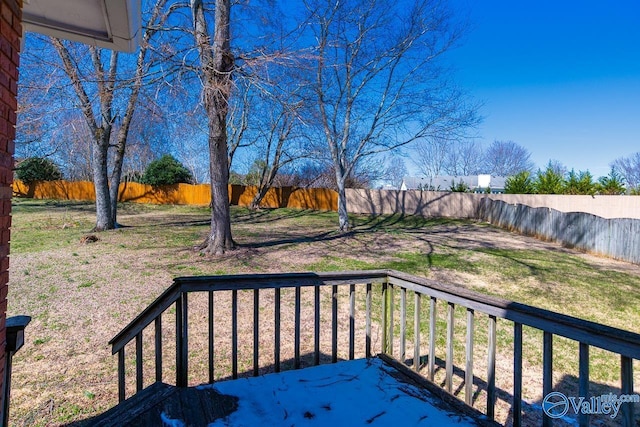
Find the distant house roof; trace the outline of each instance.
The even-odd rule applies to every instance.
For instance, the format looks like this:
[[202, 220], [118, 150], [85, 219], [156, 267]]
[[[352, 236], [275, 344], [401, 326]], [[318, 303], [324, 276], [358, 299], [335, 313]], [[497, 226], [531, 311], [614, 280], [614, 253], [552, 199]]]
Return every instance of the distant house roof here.
[[408, 176], [404, 178], [401, 188], [403, 190], [412, 190], [416, 189], [438, 191], [449, 191], [453, 186], [462, 182], [468, 186], [471, 191], [483, 191], [488, 187], [493, 193], [504, 192], [506, 177], [493, 177], [488, 175], [455, 176], [443, 175], [432, 177], [412, 177]]
[[65, 39], [82, 42], [86, 44], [117, 50], [130, 52], [136, 49], [139, 42], [141, 23], [140, 0], [23, 0], [23, 26], [26, 31], [31, 31]]

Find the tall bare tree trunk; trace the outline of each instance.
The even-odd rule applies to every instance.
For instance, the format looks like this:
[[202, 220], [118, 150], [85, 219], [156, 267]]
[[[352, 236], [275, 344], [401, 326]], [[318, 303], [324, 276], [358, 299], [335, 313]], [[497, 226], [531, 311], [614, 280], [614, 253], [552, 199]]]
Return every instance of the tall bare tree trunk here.
[[205, 253], [219, 255], [234, 247], [231, 233], [228, 186], [229, 177], [228, 164], [227, 129], [228, 102], [231, 90], [231, 75], [233, 67], [233, 59], [230, 49], [230, 0], [217, 0], [215, 4], [215, 23], [213, 43], [211, 43], [207, 27], [202, 0], [190, 0], [193, 17], [194, 34], [199, 52], [203, 79], [203, 91], [204, 105], [208, 120], [212, 208], [211, 231], [202, 246]]
[[338, 206], [339, 228], [340, 232], [346, 232], [350, 230], [350, 225], [348, 215], [347, 205], [346, 200], [345, 179], [344, 174], [340, 171], [336, 169], [336, 180], [338, 192]]
[[[113, 165], [109, 189], [110, 195], [110, 210], [111, 218], [114, 224], [114, 228], [119, 226], [117, 219], [117, 207], [119, 196], [119, 188], [121, 179], [126, 147], [126, 143], [129, 127], [128, 122], [125, 128], [124, 126], [119, 133]], [[127, 111], [127, 114], [133, 115], [133, 111]]]
[[96, 222], [93, 231], [103, 231], [115, 228], [114, 220], [111, 210], [111, 200], [109, 191], [108, 174], [107, 154], [109, 145], [108, 137], [102, 128], [98, 128], [98, 133], [105, 133], [105, 135], [100, 135], [96, 137], [97, 141], [93, 143], [93, 178], [96, 196]]

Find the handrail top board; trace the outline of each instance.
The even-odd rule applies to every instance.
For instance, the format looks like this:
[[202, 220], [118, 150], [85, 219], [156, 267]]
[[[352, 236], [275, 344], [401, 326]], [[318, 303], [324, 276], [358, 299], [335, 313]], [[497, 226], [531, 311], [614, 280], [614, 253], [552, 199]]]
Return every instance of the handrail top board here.
[[159, 315], [178, 299], [183, 292], [216, 291], [239, 289], [257, 289], [373, 283], [380, 282], [398, 285], [414, 291], [453, 303], [491, 315], [509, 320], [612, 351], [633, 358], [640, 358], [640, 334], [524, 304], [478, 293], [465, 288], [411, 275], [393, 270], [361, 270], [359, 271], [245, 274], [231, 275], [176, 277], [172, 285], [109, 342], [114, 355], [120, 350]]

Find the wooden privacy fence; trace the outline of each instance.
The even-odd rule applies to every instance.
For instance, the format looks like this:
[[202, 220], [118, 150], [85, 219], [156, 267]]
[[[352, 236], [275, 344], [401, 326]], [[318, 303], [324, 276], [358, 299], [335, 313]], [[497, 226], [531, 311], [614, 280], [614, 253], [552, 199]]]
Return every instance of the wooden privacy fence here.
[[[482, 218], [480, 212], [485, 201], [500, 200], [508, 204], [551, 208], [561, 212], [584, 212], [604, 218], [631, 218], [640, 219], [640, 196], [523, 195], [511, 194], [480, 194], [409, 190], [379, 190], [346, 188], [346, 196], [349, 212], [375, 215], [386, 214], [416, 215], [428, 217], [469, 218]], [[145, 203], [153, 203], [206, 205], [210, 204], [210, 189], [208, 184], [195, 185], [183, 184], [156, 187], [135, 183], [121, 183], [120, 188], [120, 201], [131, 201]], [[337, 210], [337, 193], [331, 189], [283, 187], [270, 189], [263, 200], [263, 206], [272, 208], [285, 207], [325, 210]], [[80, 182], [55, 181], [49, 182], [38, 182], [28, 185], [16, 180], [13, 185], [14, 196], [46, 199], [95, 200], [93, 183], [84, 181]], [[230, 204], [248, 206], [256, 193], [256, 187], [229, 185]]]
[[[515, 427], [523, 424], [523, 349], [542, 348], [540, 382], [545, 396], [555, 390], [554, 377], [564, 373], [554, 371], [554, 347], [559, 339], [576, 342], [579, 371], [575, 392], [586, 398], [595, 393], [589, 379], [590, 363], [595, 364], [590, 348], [597, 347], [618, 358], [620, 393], [630, 396], [634, 391], [633, 360], [640, 358], [640, 335], [530, 306], [487, 296], [430, 280], [388, 270], [326, 273], [265, 274], [177, 278], [165, 292], [110, 341], [113, 353], [118, 355], [118, 394], [120, 400], [154, 382], [170, 381], [167, 376], [175, 378], [175, 386], [185, 386], [250, 375], [371, 356], [378, 352], [394, 357], [451, 393], [463, 395], [465, 403], [477, 406], [477, 395], [484, 394], [486, 402], [481, 409], [490, 420], [496, 418], [496, 403], [509, 404], [509, 419]], [[634, 404], [624, 404], [618, 420], [625, 426], [634, 426]], [[507, 392], [497, 386], [497, 374], [512, 372], [511, 390]], [[551, 426], [553, 420], [538, 407], [533, 409], [544, 426]], [[580, 426], [589, 425], [589, 416], [579, 415]], [[485, 355], [482, 370], [478, 370], [480, 353]], [[523, 334], [523, 327], [541, 334]], [[456, 307], [461, 307], [464, 314], [456, 316]], [[463, 340], [455, 329], [464, 328]], [[437, 344], [444, 331], [444, 346]], [[175, 315], [174, 320], [165, 323], [168, 315]], [[506, 334], [506, 340], [500, 340], [502, 333]], [[222, 293], [229, 299], [220, 300]]]
[[[210, 185], [206, 184], [193, 185], [189, 184], [179, 184], [163, 186], [154, 186], [130, 182], [120, 183], [119, 192], [119, 201], [158, 204], [196, 205], [207, 206], [211, 201]], [[309, 189], [292, 187], [270, 188], [262, 201], [261, 206], [267, 208], [292, 208], [322, 210], [337, 210], [337, 192], [327, 189]], [[27, 185], [19, 181], [13, 181], [13, 196], [40, 199], [95, 201], [95, 191], [93, 182], [81, 181], [77, 182], [59, 181], [35, 182]], [[257, 187], [236, 185], [229, 185], [229, 201], [232, 205], [245, 206], [250, 205], [257, 191]]]
[[497, 226], [545, 240], [561, 242], [563, 245], [633, 263], [640, 264], [640, 219], [621, 218], [613, 219], [607, 219], [581, 212], [561, 212], [548, 208], [534, 208], [523, 205], [512, 205], [499, 200], [484, 199], [478, 216], [483, 220]]
[[[547, 200], [567, 208], [572, 205], [567, 200], [579, 201], [575, 208], [590, 209], [587, 204], [592, 196], [524, 195], [489, 195], [425, 191], [407, 191], [346, 189], [347, 204], [351, 213], [374, 214], [397, 214], [418, 215], [426, 217], [469, 218], [479, 219], [504, 228], [547, 240], [554, 241], [586, 251], [634, 263], [640, 263], [640, 196], [599, 196], [593, 199], [594, 210], [604, 212], [603, 202], [610, 201], [613, 207], [610, 212], [605, 212], [609, 218], [604, 218], [585, 212], [564, 212], [546, 207], [532, 207], [525, 204], [528, 196], [532, 203], [542, 203]], [[180, 184], [156, 187], [135, 183], [121, 183], [119, 195], [119, 201], [160, 204], [210, 205], [210, 185]], [[269, 189], [260, 206], [267, 208], [292, 208], [337, 211], [337, 192], [327, 189], [283, 187]], [[29, 186], [17, 180], [13, 185], [14, 196], [44, 199], [83, 200], [95, 200], [94, 183], [57, 181], [33, 183]], [[229, 185], [229, 204], [249, 207], [257, 191], [256, 187]], [[512, 204], [507, 200], [522, 200], [524, 203]], [[615, 219], [616, 210], [619, 217]]]

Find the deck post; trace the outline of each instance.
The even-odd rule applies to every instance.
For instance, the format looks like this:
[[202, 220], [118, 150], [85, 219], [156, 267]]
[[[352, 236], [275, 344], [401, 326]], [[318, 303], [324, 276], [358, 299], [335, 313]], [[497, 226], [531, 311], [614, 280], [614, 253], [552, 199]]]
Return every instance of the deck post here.
[[187, 387], [188, 367], [188, 324], [187, 320], [188, 316], [187, 295], [185, 292], [181, 292], [175, 303], [176, 305], [176, 387]]
[[[553, 334], [549, 332], [545, 331], [543, 335], [543, 399], [553, 391]], [[543, 411], [543, 427], [552, 427], [553, 423], [553, 419], [551, 418]]]
[[[626, 395], [630, 395], [634, 394], [633, 377], [633, 359], [626, 356], [621, 356], [621, 394]], [[625, 427], [630, 427], [634, 426], [634, 403], [623, 403], [621, 407], [622, 417], [622, 425]]]
[[514, 374], [514, 385], [512, 409], [513, 423], [513, 427], [518, 427], [522, 426], [522, 348], [523, 341], [522, 328], [522, 324], [515, 321], [514, 326], [514, 366], [513, 370]]
[[[586, 401], [589, 397], [589, 345], [584, 343], [580, 342], [579, 347], [579, 397], [584, 397]], [[581, 412], [579, 415], [579, 425], [582, 427], [589, 427], [589, 414]]]

